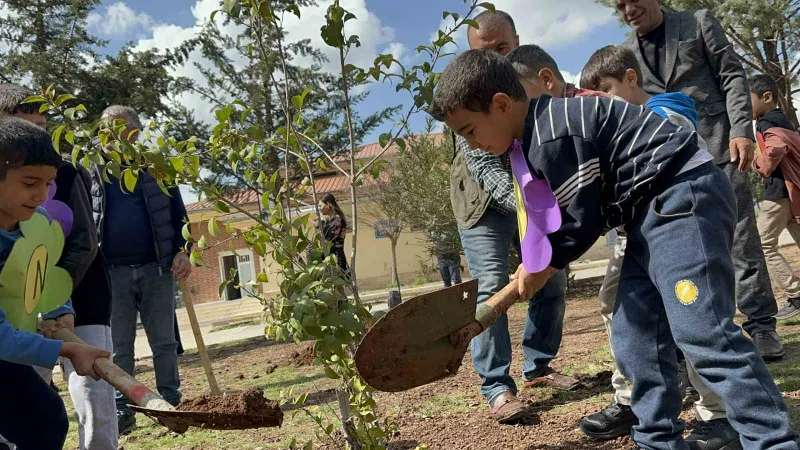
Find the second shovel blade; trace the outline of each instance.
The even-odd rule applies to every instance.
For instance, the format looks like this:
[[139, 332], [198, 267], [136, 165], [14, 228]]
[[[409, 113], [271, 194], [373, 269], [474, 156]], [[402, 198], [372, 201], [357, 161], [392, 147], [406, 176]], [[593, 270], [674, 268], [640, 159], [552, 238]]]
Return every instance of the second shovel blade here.
[[454, 375], [463, 358], [467, 346], [458, 349], [451, 341], [450, 335], [475, 320], [478, 280], [472, 280], [465, 283], [411, 298], [390, 310], [369, 330], [362, 340], [356, 352], [355, 361], [359, 374], [369, 385], [378, 390], [388, 392], [399, 392], [423, 385], [450, 375]]

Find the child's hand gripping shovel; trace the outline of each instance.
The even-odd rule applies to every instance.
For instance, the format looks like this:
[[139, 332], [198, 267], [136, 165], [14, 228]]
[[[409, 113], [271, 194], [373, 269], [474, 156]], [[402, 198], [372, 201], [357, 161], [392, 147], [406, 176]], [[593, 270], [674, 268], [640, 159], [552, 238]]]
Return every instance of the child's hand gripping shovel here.
[[[423, 385], [455, 374], [460, 366], [471, 339], [493, 324], [519, 297], [516, 279], [476, 309], [477, 291], [477, 279], [464, 284], [412, 298], [392, 309], [377, 322], [362, 339], [355, 356], [355, 363], [361, 377], [373, 388], [389, 392], [399, 392]], [[546, 181], [536, 179], [530, 172], [519, 144], [515, 142], [515, 148], [510, 152], [518, 216], [523, 265], [528, 273], [537, 273], [547, 268], [551, 260], [553, 250], [546, 235], [560, 229], [561, 219], [559, 205]]]
[[[283, 417], [281, 410], [276, 406], [266, 414], [252, 415], [227, 412], [223, 411], [219, 412], [178, 411], [161, 397], [137, 381], [117, 366], [107, 358], [97, 358], [94, 363], [94, 370], [99, 376], [118, 390], [137, 406], [131, 405], [131, 409], [144, 414], [174, 432], [182, 434], [192, 426], [201, 428], [226, 430], [237, 429], [245, 429], [281, 426]], [[85, 344], [82, 340], [64, 327], [51, 332], [52, 338], [64, 341]]]

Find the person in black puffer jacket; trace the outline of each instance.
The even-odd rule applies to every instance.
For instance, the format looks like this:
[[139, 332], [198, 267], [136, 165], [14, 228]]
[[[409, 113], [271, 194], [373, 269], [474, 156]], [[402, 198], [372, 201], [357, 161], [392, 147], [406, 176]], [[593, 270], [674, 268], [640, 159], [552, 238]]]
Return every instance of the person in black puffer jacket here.
[[[136, 334], [136, 317], [139, 312], [152, 351], [158, 392], [171, 404], [177, 405], [181, 399], [175, 327], [175, 280], [187, 277], [191, 270], [182, 231], [187, 215], [179, 189], [171, 188], [168, 195], [162, 192], [155, 178], [145, 171], [140, 171], [137, 182], [132, 192], [128, 191], [120, 180], [108, 174], [109, 183], [104, 182], [100, 167], [92, 166], [91, 171], [92, 184], [90, 191], [95, 224], [100, 238], [100, 244], [109, 267], [113, 298], [111, 320], [115, 363], [128, 373], [134, 376], [134, 345]], [[106, 108], [101, 117], [108, 121], [124, 120], [127, 125], [120, 138], [134, 140], [141, 126], [138, 114], [132, 108], [117, 105]], [[118, 428], [121, 435], [130, 431], [136, 425], [133, 413], [128, 407], [128, 400], [118, 392], [117, 397]]]

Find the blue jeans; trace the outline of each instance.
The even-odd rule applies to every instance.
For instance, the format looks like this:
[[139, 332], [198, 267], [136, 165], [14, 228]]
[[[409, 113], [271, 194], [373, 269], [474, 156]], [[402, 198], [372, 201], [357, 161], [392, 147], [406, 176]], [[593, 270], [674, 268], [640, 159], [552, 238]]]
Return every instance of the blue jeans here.
[[[114, 363], [130, 375], [134, 375], [134, 346], [136, 334], [136, 320], [138, 311], [153, 354], [153, 361], [158, 393], [171, 404], [177, 405], [181, 399], [177, 351], [177, 341], [175, 337], [175, 299], [174, 282], [170, 271], [161, 269], [156, 263], [138, 266], [110, 266], [109, 271], [112, 289], [112, 309], [111, 320]], [[118, 413], [129, 414], [128, 401], [120, 392], [116, 393]]]
[[679, 176], [626, 226], [628, 241], [612, 323], [612, 346], [620, 369], [632, 384], [631, 405], [640, 422], [634, 429], [634, 440], [643, 449], [683, 450], [688, 448], [682, 437], [684, 426], [678, 419], [682, 401], [679, 391], [676, 344], [707, 386], [721, 397], [727, 408], [729, 421], [739, 434], [744, 448], [750, 450], [775, 449], [798, 449], [795, 435], [791, 428], [787, 408], [771, 376], [752, 343], [734, 322], [735, 275], [731, 254], [737, 217], [735, 195], [724, 173], [710, 163]]
[[442, 278], [445, 287], [451, 287], [453, 283], [457, 284], [461, 284], [462, 282], [460, 270], [460, 261], [457, 259], [448, 259], [443, 257], [438, 259], [438, 269]]
[[[459, 229], [460, 236], [472, 277], [479, 279], [478, 304], [484, 302], [508, 284], [509, 250], [514, 241], [518, 225], [515, 215], [505, 215], [492, 209], [488, 209], [476, 225], [469, 229]], [[563, 270], [550, 279], [541, 291], [528, 302], [528, 314], [524, 328], [522, 344], [525, 358], [523, 370], [523, 380], [529, 380], [544, 375], [550, 362], [556, 355], [561, 342], [565, 304], [566, 276]], [[505, 391], [517, 392], [516, 384], [509, 374], [512, 352], [507, 315], [503, 314], [491, 327], [472, 340], [472, 356], [474, 367], [482, 379], [481, 393], [490, 402]]]
[[66, 439], [69, 426], [68, 418], [63, 401], [32, 367], [0, 360], [0, 435], [8, 441], [14, 443], [18, 450], [61, 450]]

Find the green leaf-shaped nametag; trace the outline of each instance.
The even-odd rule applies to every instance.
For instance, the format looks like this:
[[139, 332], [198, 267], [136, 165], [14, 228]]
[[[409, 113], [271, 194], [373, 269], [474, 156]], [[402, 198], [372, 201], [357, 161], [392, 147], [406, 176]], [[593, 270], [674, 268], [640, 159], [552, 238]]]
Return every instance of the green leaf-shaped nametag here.
[[17, 329], [32, 332], [36, 332], [38, 314], [52, 311], [63, 305], [70, 297], [72, 290], [72, 281], [68, 271], [56, 266], [64, 246], [64, 236], [60, 225], [56, 221], [50, 222], [45, 215], [36, 213], [30, 219], [19, 224], [22, 236], [16, 241], [0, 274], [0, 306], [5, 312], [8, 321]]

